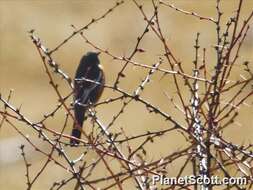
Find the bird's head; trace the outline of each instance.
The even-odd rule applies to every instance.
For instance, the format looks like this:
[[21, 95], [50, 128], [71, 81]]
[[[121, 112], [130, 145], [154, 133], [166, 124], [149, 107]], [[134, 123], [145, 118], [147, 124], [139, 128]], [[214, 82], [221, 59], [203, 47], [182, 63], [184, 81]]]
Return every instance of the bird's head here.
[[85, 54], [84, 59], [86, 63], [91, 64], [95, 64], [99, 65], [100, 63], [98, 57], [98, 55], [101, 53], [99, 52], [87, 52], [89, 53]]

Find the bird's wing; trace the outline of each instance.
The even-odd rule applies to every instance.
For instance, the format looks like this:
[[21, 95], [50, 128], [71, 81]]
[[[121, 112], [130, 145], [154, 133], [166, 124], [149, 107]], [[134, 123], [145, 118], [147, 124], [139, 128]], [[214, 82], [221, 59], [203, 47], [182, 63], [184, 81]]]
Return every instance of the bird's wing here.
[[101, 81], [102, 77], [103, 77], [101, 72], [100, 71], [98, 77], [94, 80], [92, 81], [96, 82], [96, 83], [94, 83], [88, 82], [92, 84], [88, 86], [90, 87], [82, 88], [81, 96], [77, 101], [77, 103], [86, 104], [88, 103], [89, 97], [89, 96], [96, 87], [100, 85], [98, 84], [96, 84], [98, 82], [99, 83]]

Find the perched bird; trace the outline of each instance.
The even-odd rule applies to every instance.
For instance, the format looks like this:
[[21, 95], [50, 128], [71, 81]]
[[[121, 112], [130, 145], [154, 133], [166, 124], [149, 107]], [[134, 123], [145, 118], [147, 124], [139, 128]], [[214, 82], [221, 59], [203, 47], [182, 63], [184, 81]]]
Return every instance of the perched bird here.
[[[95, 52], [89, 52], [81, 58], [80, 63], [77, 69], [75, 74], [74, 89], [74, 114], [75, 118], [74, 125], [72, 131], [72, 136], [79, 138], [81, 137], [81, 128], [85, 119], [85, 113], [88, 108], [87, 104], [88, 105], [96, 103], [100, 97], [103, 91], [105, 82], [105, 78], [104, 73], [102, 67], [98, 58], [99, 53]], [[70, 143], [73, 146], [79, 144], [79, 141], [71, 138]], [[91, 80], [95, 82], [85, 81], [85, 79]]]

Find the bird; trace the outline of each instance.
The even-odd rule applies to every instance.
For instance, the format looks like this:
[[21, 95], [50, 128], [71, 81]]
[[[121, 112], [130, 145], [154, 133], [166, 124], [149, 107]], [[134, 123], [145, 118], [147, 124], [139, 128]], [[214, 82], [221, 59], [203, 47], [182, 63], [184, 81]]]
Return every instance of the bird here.
[[[74, 83], [73, 98], [74, 102], [73, 106], [74, 110], [74, 119], [75, 119], [71, 135], [79, 139], [81, 138], [81, 132], [82, 128], [85, 118], [85, 114], [87, 110], [89, 105], [95, 104], [99, 99], [103, 93], [105, 81], [105, 77], [102, 65], [101, 65], [98, 57], [101, 52], [88, 52], [84, 55], [83, 55], [78, 66], [75, 74]], [[78, 139], [70, 138], [70, 146], [77, 146], [79, 143]], [[92, 81], [87, 81], [86, 79], [90, 80]]]

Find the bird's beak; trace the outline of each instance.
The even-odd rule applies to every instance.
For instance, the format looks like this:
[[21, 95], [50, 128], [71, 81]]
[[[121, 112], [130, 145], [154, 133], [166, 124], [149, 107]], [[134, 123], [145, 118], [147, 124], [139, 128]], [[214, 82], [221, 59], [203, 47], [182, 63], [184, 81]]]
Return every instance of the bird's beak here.
[[102, 52], [100, 52], [95, 53], [97, 54], [98, 57], [101, 53]]

